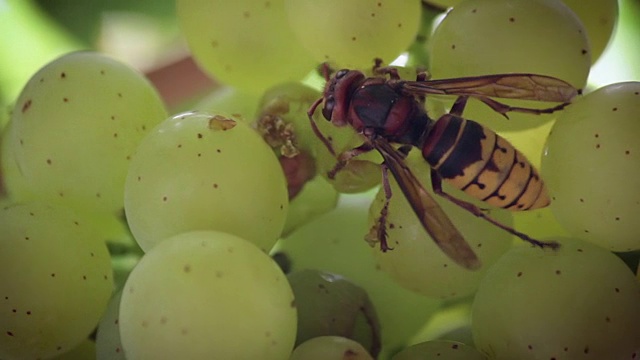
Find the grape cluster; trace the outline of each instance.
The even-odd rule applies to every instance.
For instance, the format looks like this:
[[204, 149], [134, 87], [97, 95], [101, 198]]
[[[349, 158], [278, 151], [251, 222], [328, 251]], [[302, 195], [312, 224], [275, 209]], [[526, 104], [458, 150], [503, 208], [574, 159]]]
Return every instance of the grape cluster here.
[[[323, 359], [634, 359], [640, 357], [640, 286], [638, 269], [640, 242], [638, 179], [640, 175], [640, 81], [630, 81], [598, 87], [588, 83], [589, 71], [606, 49], [618, 21], [618, 1], [530, 0], [313, 0], [176, 0], [177, 20], [193, 58], [203, 70], [222, 85], [187, 111], [170, 114], [154, 85], [135, 69], [104, 54], [88, 51], [65, 54], [44, 66], [25, 84], [11, 111], [0, 115], [0, 359]], [[383, 178], [382, 156], [373, 150], [342, 163], [342, 154], [363, 145], [366, 139], [349, 126], [337, 127], [322, 116], [325, 81], [339, 68], [359, 69], [371, 77], [374, 57], [394, 61], [402, 78], [413, 81], [420, 70], [435, 79], [506, 73], [531, 73], [561, 78], [583, 92], [565, 108], [550, 114], [508, 113], [508, 119], [472, 98], [462, 114], [503, 136], [540, 170], [552, 201], [548, 208], [518, 212], [496, 209], [445, 183], [443, 191], [473, 204], [500, 223], [538, 239], [559, 242], [559, 249], [534, 248], [431, 191], [431, 169], [415, 148], [402, 160], [452, 221], [480, 260], [479, 270], [461, 268], [433, 242], [391, 174]], [[431, 94], [424, 100], [427, 113], [434, 121], [447, 112], [456, 98]], [[387, 251], [382, 252], [372, 234], [385, 210]], [[553, 103], [506, 99], [505, 105], [548, 109]]]

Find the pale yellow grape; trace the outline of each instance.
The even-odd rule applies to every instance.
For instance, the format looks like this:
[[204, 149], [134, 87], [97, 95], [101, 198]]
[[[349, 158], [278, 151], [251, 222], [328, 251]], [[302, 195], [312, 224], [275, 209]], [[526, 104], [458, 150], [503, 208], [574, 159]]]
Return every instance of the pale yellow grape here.
[[487, 360], [487, 357], [471, 346], [458, 342], [442, 340], [434, 340], [413, 345], [406, 348], [392, 357], [392, 360], [416, 360], [427, 359], [450, 360]]
[[381, 326], [382, 348], [380, 358], [384, 358], [406, 344], [411, 336], [429, 317], [440, 306], [441, 301], [419, 295], [404, 289], [397, 284], [378, 268], [369, 245], [363, 240], [367, 232], [367, 213], [373, 194], [371, 192], [355, 195], [341, 195], [341, 199], [336, 209], [315, 219], [301, 227], [285, 238], [280, 240], [273, 249], [274, 253], [283, 253], [291, 260], [291, 271], [306, 269], [316, 269], [342, 275], [366, 290], [377, 312]]
[[[446, 255], [442, 251], [425, 231], [393, 177], [389, 174], [392, 195], [387, 216], [387, 241], [392, 250], [384, 252], [374, 249], [374, 255], [382, 270], [386, 272], [399, 284], [407, 289], [423, 295], [443, 299], [453, 299], [465, 297], [474, 293], [480, 281], [492, 263], [511, 247], [513, 236], [505, 231], [431, 192], [430, 169], [418, 151], [413, 151], [409, 156], [407, 161], [414, 174], [440, 205], [478, 256], [483, 265], [479, 270], [469, 270], [458, 265]], [[374, 226], [374, 219], [379, 218], [385, 195], [381, 187], [370, 210], [369, 227]], [[487, 214], [507, 226], [512, 226], [511, 214], [504, 210], [488, 210]], [[444, 191], [464, 200], [470, 200], [461, 192], [444, 184]], [[482, 208], [482, 203], [476, 202]]]
[[293, 294], [285, 276], [275, 262], [260, 249], [248, 241], [233, 235], [214, 231], [196, 231], [173, 236], [161, 242], [144, 256], [127, 281], [121, 298], [119, 318], [121, 339], [128, 360], [145, 359], [252, 359], [277, 360], [286, 359], [292, 350], [296, 333], [296, 308]]
[[611, 39], [614, 30], [618, 22], [619, 8], [618, 0], [561, 0], [573, 10], [580, 19], [585, 27], [589, 40], [591, 48], [591, 56], [592, 64], [595, 63], [606, 48]]
[[95, 52], [75, 52], [63, 56], [51, 62], [33, 75], [22, 91], [13, 110], [9, 135], [5, 140], [12, 159], [3, 154], [5, 161], [13, 161], [20, 172], [20, 179], [25, 183], [11, 189], [22, 190], [14, 195], [18, 198], [43, 199], [58, 201], [81, 210], [116, 214], [123, 209], [123, 192], [125, 179], [130, 160], [140, 140], [157, 124], [167, 117], [167, 113], [157, 92], [142, 74], [125, 64]]
[[320, 2], [312, 0], [284, 0], [290, 26], [297, 37], [318, 63], [328, 61], [340, 68], [360, 68], [372, 66], [374, 58], [381, 58], [389, 63], [408, 48], [416, 36], [420, 22], [421, 4], [419, 0], [386, 1], [382, 0], [365, 0], [349, 1], [333, 0]]
[[561, 242], [561, 247], [555, 251], [526, 247], [518, 247], [505, 254], [488, 272], [476, 294], [472, 309], [472, 328], [476, 347], [494, 359], [565, 359], [634, 359], [639, 355], [640, 333], [640, 287], [632, 272], [618, 257], [606, 250], [586, 242], [567, 238], [555, 238]]
[[[561, 0], [466, 0], [454, 7], [436, 28], [430, 40], [431, 70], [434, 79], [507, 73], [531, 73], [557, 77], [580, 89], [585, 86], [591, 63], [590, 47], [585, 29], [577, 16]], [[510, 121], [478, 101], [470, 100], [464, 113], [465, 117], [475, 120], [495, 130], [513, 131], [537, 126], [554, 118], [554, 115], [540, 115], [509, 113]], [[556, 105], [551, 103], [517, 100], [500, 100], [510, 105], [539, 108]]]
[[61, 354], [72, 349], [86, 339], [98, 323], [103, 312], [106, 308], [113, 286], [109, 254], [100, 234], [84, 218], [62, 206], [34, 202], [6, 205], [0, 209], [0, 296], [0, 359], [25, 359], [46, 358]]
[[373, 360], [373, 357], [357, 342], [347, 338], [338, 336], [320, 336], [308, 340], [295, 348], [289, 360]]
[[245, 91], [230, 87], [220, 87], [213, 91], [198, 102], [192, 109], [207, 113], [219, 113], [238, 114], [242, 120], [249, 123], [254, 122], [260, 97], [259, 95], [253, 92]]
[[332, 210], [337, 206], [339, 195], [332, 185], [327, 182], [322, 176], [317, 176], [306, 183], [300, 192], [289, 203], [289, 208], [284, 228], [281, 236], [286, 237], [296, 229], [311, 221], [317, 217]]
[[176, 3], [178, 20], [183, 34], [196, 61], [209, 75], [227, 85], [251, 92], [258, 93], [279, 82], [301, 80], [315, 65], [315, 61], [298, 42], [288, 24], [284, 8], [284, 0], [259, 1], [253, 0], [228, 1], [224, 0], [178, 0]]
[[95, 342], [95, 352], [98, 360], [124, 360], [126, 359], [122, 345], [119, 327], [119, 315], [120, 303], [122, 295], [122, 289], [113, 294], [106, 310], [101, 319], [100, 323], [98, 324]]
[[89, 360], [96, 359], [96, 345], [94, 341], [88, 338], [66, 353], [60, 355], [50, 359], [52, 360]]
[[542, 174], [547, 183], [552, 199], [551, 208], [559, 223], [563, 225], [572, 236], [584, 239], [614, 251], [627, 251], [640, 249], [640, 223], [637, 216], [640, 212], [640, 194], [638, 187], [640, 176], [640, 143], [637, 138], [640, 133], [640, 82], [625, 82], [608, 85], [584, 96], [569, 107], [557, 120], [548, 139], [542, 166]]
[[285, 178], [275, 155], [264, 141], [248, 124], [233, 117], [194, 112], [188, 112], [175, 115], [160, 124], [142, 141], [131, 163], [125, 187], [125, 206], [128, 222], [135, 239], [143, 250], [147, 251], [163, 239], [186, 231], [208, 229], [229, 232], [247, 239], [268, 252], [279, 237], [284, 225], [288, 206]]

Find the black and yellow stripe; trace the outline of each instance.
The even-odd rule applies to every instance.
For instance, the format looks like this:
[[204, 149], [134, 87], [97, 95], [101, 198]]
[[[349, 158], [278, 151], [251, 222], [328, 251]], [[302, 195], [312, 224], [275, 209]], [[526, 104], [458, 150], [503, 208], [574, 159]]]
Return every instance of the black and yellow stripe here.
[[524, 156], [506, 140], [487, 128], [474, 121], [464, 119], [447, 113], [437, 121], [423, 142], [422, 151], [423, 156], [432, 168], [436, 170], [445, 181], [474, 197], [497, 207], [518, 211], [546, 207], [550, 201], [544, 184], [537, 171]]

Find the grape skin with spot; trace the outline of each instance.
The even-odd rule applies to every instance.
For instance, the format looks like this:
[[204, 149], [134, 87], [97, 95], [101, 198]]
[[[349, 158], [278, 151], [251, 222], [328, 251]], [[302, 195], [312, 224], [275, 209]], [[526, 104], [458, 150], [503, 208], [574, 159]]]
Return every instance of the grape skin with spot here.
[[584, 359], [586, 355], [595, 359], [633, 359], [638, 354], [640, 339], [640, 285], [628, 267], [615, 255], [604, 249], [580, 240], [568, 238], [556, 238], [561, 244], [560, 249], [546, 251], [522, 246], [513, 249], [498, 260], [483, 279], [474, 300], [472, 311], [472, 330], [476, 347], [496, 360], [507, 359]]
[[86, 339], [98, 323], [107, 306], [113, 285], [109, 255], [97, 229], [92, 227], [87, 219], [62, 206], [38, 202], [6, 204], [0, 210], [0, 328], [0, 357], [4, 359], [27, 359], [51, 357], [72, 349]]
[[252, 359], [279, 360], [287, 358], [294, 346], [297, 317], [293, 293], [285, 276], [275, 262], [260, 249], [248, 241], [230, 234], [214, 231], [193, 231], [167, 238], [147, 253], [133, 271], [125, 284], [120, 305], [119, 320], [122, 343], [128, 360], [165, 359]]
[[587, 240], [613, 251], [627, 251], [640, 249], [640, 223], [634, 215], [640, 213], [640, 194], [637, 189], [640, 176], [640, 143], [637, 136], [640, 132], [640, 82], [624, 82], [605, 86], [575, 101], [556, 121], [546, 144], [541, 172], [547, 183], [552, 198], [551, 209], [559, 222], [573, 236]]

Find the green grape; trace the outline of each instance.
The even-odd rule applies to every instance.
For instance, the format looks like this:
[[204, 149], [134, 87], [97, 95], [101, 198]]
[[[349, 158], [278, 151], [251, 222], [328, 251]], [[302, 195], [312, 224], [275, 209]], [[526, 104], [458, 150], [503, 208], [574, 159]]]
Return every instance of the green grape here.
[[317, 176], [306, 183], [298, 195], [289, 201], [289, 208], [286, 220], [282, 234], [283, 237], [287, 237], [295, 230], [319, 216], [332, 210], [337, 206], [339, 196], [337, 191], [321, 176]]
[[505, 359], [634, 359], [639, 355], [640, 329], [640, 286], [627, 266], [616, 256], [604, 249], [579, 240], [557, 238], [562, 246], [556, 251], [522, 247], [515, 248], [503, 256], [489, 271], [479, 287], [472, 308], [472, 329], [476, 347], [496, 360]]
[[258, 93], [275, 84], [285, 81], [301, 80], [316, 63], [299, 42], [289, 27], [284, 7], [284, 0], [259, 1], [255, 0], [230, 1], [222, 0], [177, 0], [176, 5], [179, 24], [193, 56], [198, 64], [213, 77], [223, 83], [249, 92]]
[[163, 122], [144, 138], [132, 160], [125, 186], [125, 208], [129, 225], [136, 240], [142, 249], [147, 251], [164, 238], [187, 231], [208, 229], [229, 232], [250, 240], [265, 251], [269, 250], [277, 240], [284, 226], [288, 205], [284, 175], [276, 158], [268, 146], [250, 126], [234, 117], [193, 112], [177, 114]]
[[591, 61], [593, 65], [602, 54], [612, 38], [613, 32], [617, 25], [619, 9], [618, 0], [563, 0], [561, 1], [573, 10], [580, 19], [586, 29], [590, 44], [591, 50]]
[[460, 342], [469, 345], [473, 345], [471, 329], [471, 297], [463, 300], [462, 302], [457, 301], [446, 305], [433, 315], [415, 335], [411, 339], [409, 344], [414, 345], [428, 341], [439, 340], [444, 340]]
[[421, 4], [419, 0], [393, 1], [372, 1], [368, 0], [348, 1], [333, 0], [320, 2], [311, 0], [285, 0], [285, 7], [290, 26], [297, 37], [318, 63], [328, 61], [340, 67], [354, 68], [371, 67], [374, 58], [381, 58], [390, 62], [407, 49], [414, 39], [420, 25]]
[[425, 3], [442, 8], [447, 8], [456, 6], [456, 5], [462, 1], [463, 0], [423, 0]]
[[459, 342], [443, 340], [434, 340], [413, 345], [403, 350], [394, 356], [391, 360], [415, 360], [428, 359], [449, 360], [484, 360], [488, 359], [484, 355], [474, 348]]
[[75, 52], [63, 56], [51, 62], [34, 74], [22, 91], [12, 114], [11, 128], [5, 141], [13, 160], [4, 155], [5, 161], [14, 161], [25, 183], [15, 189], [25, 189], [28, 193], [15, 195], [18, 198], [58, 201], [81, 210], [114, 214], [122, 210], [124, 184], [129, 161], [142, 137], [154, 126], [165, 118], [167, 114], [159, 95], [143, 75], [126, 65], [100, 54], [89, 52]]
[[237, 114], [237, 116], [248, 123], [254, 122], [260, 97], [255, 93], [242, 90], [230, 87], [220, 87], [213, 91], [198, 102], [193, 108], [194, 110], [209, 113], [220, 113]]
[[85, 339], [82, 343], [72, 349], [64, 354], [53, 357], [51, 360], [87, 360], [96, 359], [96, 345], [94, 341], [89, 339]]
[[113, 284], [108, 251], [98, 232], [85, 219], [68, 209], [57, 205], [33, 202], [7, 205], [0, 209], [0, 299], [0, 359], [23, 359], [46, 358], [61, 354], [72, 349], [86, 339], [97, 324], [107, 305]]
[[[430, 40], [431, 65], [430, 70], [434, 79], [507, 73], [531, 73], [557, 77], [579, 88], [585, 87], [591, 63], [590, 50], [585, 28], [576, 15], [559, 0], [466, 0], [454, 7], [436, 28]], [[465, 117], [475, 120], [495, 130], [512, 131], [538, 126], [543, 122], [554, 118], [554, 114], [540, 115], [509, 113], [509, 121], [479, 101], [471, 100], [465, 110]], [[538, 108], [550, 108], [554, 103], [520, 100], [500, 99], [509, 105]]]
[[364, 346], [373, 357], [377, 356], [380, 349], [380, 327], [375, 310], [365, 290], [341, 276], [319, 270], [305, 269], [288, 274], [288, 279], [294, 293], [298, 315], [298, 323], [296, 345], [319, 336], [342, 336], [353, 340]]
[[640, 82], [625, 82], [606, 86], [584, 96], [569, 107], [557, 120], [548, 139], [541, 170], [552, 197], [551, 209], [558, 220], [571, 235], [597, 244], [613, 251], [626, 251], [640, 249], [640, 226], [636, 214], [640, 213], [640, 193], [637, 188], [640, 175], [640, 144], [637, 139], [640, 129]]
[[[407, 159], [409, 167], [443, 209], [480, 259], [483, 265], [479, 270], [471, 271], [459, 266], [444, 254], [423, 228], [394, 179], [390, 176], [390, 183], [392, 195], [388, 209], [387, 224], [388, 243], [392, 250], [385, 252], [374, 250], [375, 256], [382, 270], [390, 274], [396, 282], [407, 289], [427, 296], [445, 299], [456, 299], [473, 294], [489, 266], [508, 250], [512, 243], [512, 235], [433, 193], [430, 189], [430, 168], [418, 151], [413, 151]], [[380, 188], [370, 210], [369, 228], [373, 227], [380, 214], [385, 198], [384, 189]], [[487, 210], [487, 214], [507, 226], [512, 226], [511, 213], [504, 210]], [[444, 184], [444, 191], [458, 198], [468, 199], [464, 193]], [[486, 203], [477, 203], [481, 207], [486, 207]]]
[[382, 342], [381, 359], [405, 345], [411, 335], [420, 328], [429, 317], [440, 305], [441, 301], [416, 294], [400, 287], [378, 268], [370, 248], [364, 240], [367, 230], [367, 213], [373, 194], [370, 192], [356, 195], [342, 195], [337, 208], [300, 227], [289, 236], [279, 241], [271, 252], [287, 256], [291, 263], [291, 270], [316, 269], [342, 275], [366, 291], [377, 312], [380, 324]]
[[166, 239], [148, 252], [132, 272], [124, 288], [120, 305], [119, 322], [122, 343], [128, 360], [145, 359], [271, 359], [278, 360], [287, 358], [293, 348], [296, 331], [296, 311], [293, 293], [284, 275], [276, 264], [260, 249], [250, 242], [230, 234], [214, 231], [195, 231], [177, 235]]
[[347, 359], [352, 360], [371, 360], [375, 359], [366, 351], [362, 345], [357, 342], [350, 339], [338, 336], [320, 336], [308, 340], [294, 349], [289, 360], [343, 360]]
[[119, 315], [120, 303], [122, 295], [122, 290], [121, 290], [112, 295], [106, 310], [101, 319], [97, 329], [95, 344], [95, 352], [97, 356], [97, 360], [125, 360], [126, 358], [124, 353], [120, 336], [119, 323]]

